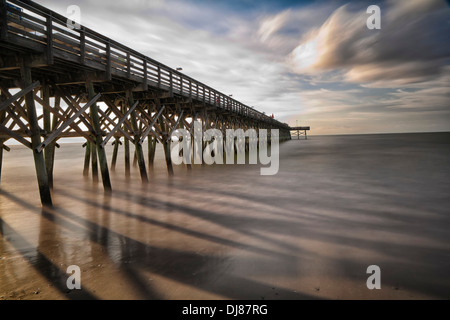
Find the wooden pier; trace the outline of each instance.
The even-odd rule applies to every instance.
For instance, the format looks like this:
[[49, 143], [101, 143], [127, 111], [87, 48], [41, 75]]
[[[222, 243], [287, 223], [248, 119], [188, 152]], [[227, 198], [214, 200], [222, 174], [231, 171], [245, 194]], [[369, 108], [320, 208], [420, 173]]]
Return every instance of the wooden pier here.
[[311, 130], [309, 126], [300, 126], [298, 127], [291, 127], [290, 130], [295, 132], [294, 136], [297, 136], [297, 140], [299, 140], [301, 135], [304, 135], [306, 141], [307, 139], [307, 131]]
[[[30, 149], [33, 154], [42, 205], [52, 205], [51, 190], [53, 186], [53, 167], [58, 140], [62, 138], [80, 137], [85, 139], [85, 152], [84, 174], [89, 174], [89, 167], [94, 178], [98, 177], [98, 165], [105, 192], [112, 190], [105, 147], [110, 141], [114, 146], [111, 167], [115, 167], [119, 146], [123, 145], [125, 152], [125, 172], [130, 175], [130, 143], [134, 145], [136, 159], [142, 181], [148, 181], [147, 167], [152, 167], [157, 143], [163, 144], [168, 172], [173, 173], [170, 155], [171, 135], [178, 128], [184, 128], [193, 132], [194, 122], [201, 121], [204, 130], [211, 128], [222, 130], [240, 128], [244, 130], [255, 129], [278, 129], [280, 141], [290, 139], [290, 127], [208, 86], [111, 39], [83, 26], [77, 29], [71, 28], [67, 18], [47, 8], [30, 1], [0, 0], [0, 179], [3, 150], [10, 151], [5, 144], [9, 139], [13, 139]], [[144, 156], [142, 145], [146, 140], [148, 144], [147, 162]], [[15, 89], [20, 89], [15, 95], [10, 92]]]

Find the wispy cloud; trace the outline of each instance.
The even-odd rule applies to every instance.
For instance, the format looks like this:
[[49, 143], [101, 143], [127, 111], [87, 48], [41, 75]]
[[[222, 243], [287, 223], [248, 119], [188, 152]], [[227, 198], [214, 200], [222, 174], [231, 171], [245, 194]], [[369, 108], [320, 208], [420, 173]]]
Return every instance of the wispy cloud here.
[[402, 0], [389, 2], [380, 7], [383, 13], [381, 30], [370, 30], [366, 28], [366, 20], [368, 16], [364, 10], [350, 10], [348, 4], [338, 8], [321, 27], [311, 32], [293, 51], [290, 58], [295, 70], [299, 72], [311, 73], [322, 72], [329, 70], [341, 69], [347, 71], [343, 80], [358, 83], [365, 83], [379, 81], [383, 81], [385, 87], [396, 86], [414, 82], [426, 81], [442, 72], [449, 61], [450, 53], [450, 46], [445, 39], [450, 32], [449, 12], [444, 1], [432, 0]]
[[288, 19], [291, 10], [287, 10], [273, 16], [269, 17], [262, 20], [259, 27], [258, 31], [258, 35], [260, 38], [261, 42], [266, 42], [272, 35], [278, 31], [284, 26]]

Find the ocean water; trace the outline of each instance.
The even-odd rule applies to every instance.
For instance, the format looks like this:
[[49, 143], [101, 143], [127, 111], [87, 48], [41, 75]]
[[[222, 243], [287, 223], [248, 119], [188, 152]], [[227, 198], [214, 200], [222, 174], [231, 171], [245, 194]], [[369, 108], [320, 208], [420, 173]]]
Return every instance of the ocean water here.
[[[137, 167], [132, 167], [130, 178], [125, 176], [122, 148], [115, 171], [111, 171], [112, 195], [105, 194], [101, 183], [82, 175], [84, 151], [80, 144], [63, 144], [56, 151], [53, 198], [55, 208], [41, 209], [31, 152], [19, 146], [11, 146], [11, 152], [5, 153], [0, 188], [0, 299], [336, 299], [450, 299], [450, 293], [450, 151], [450, 132], [406, 134], [329, 136], [309, 136], [308, 140], [292, 140], [280, 145], [280, 169], [276, 176], [260, 176], [260, 165], [196, 165], [189, 172], [184, 165], [175, 166], [175, 175], [168, 178], [161, 148], [157, 149], [156, 162], [148, 184], [141, 183]], [[378, 265], [381, 273], [381, 289], [368, 290], [366, 283], [368, 278], [367, 267]], [[67, 288], [68, 266], [77, 265], [81, 272], [81, 290]], [[108, 161], [113, 149], [108, 146]]]

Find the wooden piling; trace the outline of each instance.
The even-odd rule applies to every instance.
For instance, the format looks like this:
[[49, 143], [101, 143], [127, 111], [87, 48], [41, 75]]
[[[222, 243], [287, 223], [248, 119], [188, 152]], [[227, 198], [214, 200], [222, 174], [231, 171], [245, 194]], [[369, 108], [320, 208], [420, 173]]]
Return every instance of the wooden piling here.
[[[2, 165], [3, 159], [3, 153], [4, 139], [0, 139], [0, 184], [1, 182]], [[4, 124], [3, 123], [5, 119], [5, 111], [0, 111], [0, 124]], [[0, 97], [0, 101], [1, 103], [4, 99], [4, 97], [3, 93]]]
[[[40, 128], [38, 122], [35, 104], [33, 94], [33, 92], [30, 92], [25, 95], [25, 102], [28, 119], [35, 166], [36, 174], [38, 182], [41, 202], [45, 206], [52, 206], [52, 200], [44, 156], [42, 151], [38, 152], [36, 149], [41, 143]], [[21, 69], [20, 67], [23, 89], [32, 84], [32, 79], [31, 68], [25, 58], [21, 57]]]
[[113, 171], [115, 170], [117, 158], [119, 146], [121, 144], [120, 139], [120, 137], [116, 137], [114, 142], [113, 143], [114, 146], [112, 160], [111, 166], [111, 170]]
[[128, 177], [130, 177], [131, 172], [130, 159], [130, 145], [128, 140], [126, 139], [125, 138], [124, 144], [124, 148], [125, 166], [125, 175]]
[[[135, 157], [138, 163], [140, 172], [141, 178], [143, 182], [148, 182], [148, 178], [143, 153], [142, 145], [139, 143], [140, 139], [140, 135], [138, 126], [137, 121], [136, 110], [134, 109], [131, 114], [131, 125], [134, 132]], [[129, 107], [133, 106], [135, 102], [134, 100], [132, 90], [127, 91]]]
[[157, 139], [150, 135], [148, 137], [147, 135], [148, 143], [148, 161], [149, 169], [150, 173], [152, 171], [154, 166], [154, 162], [156, 147]]
[[165, 157], [166, 163], [167, 168], [169, 176], [173, 176], [174, 174], [172, 162], [170, 153], [171, 149], [171, 141], [172, 140], [168, 139], [163, 143]]
[[92, 178], [94, 182], [98, 182], [98, 165], [97, 156], [97, 152], [95, 144], [91, 144], [90, 150], [91, 154], [91, 160], [92, 174]]
[[[203, 134], [209, 129], [208, 122], [208, 115], [205, 111], [201, 119], [202, 123], [202, 134]], [[202, 160], [202, 166], [205, 166], [205, 162], [204, 160], [203, 153], [206, 147], [207, 143], [207, 142], [203, 140], [203, 136], [202, 138], [202, 148], [200, 151], [202, 154], [201, 158]]]
[[[183, 128], [187, 130], [188, 128], [184, 123], [184, 121], [180, 121], [180, 128]], [[186, 166], [187, 170], [190, 171], [192, 170], [192, 168], [191, 164], [187, 163]], [[188, 151], [183, 149], [183, 158], [185, 157], [184, 152]], [[190, 153], [188, 156], [190, 157]], [[184, 138], [185, 137], [181, 138], [184, 139]], [[193, 140], [192, 138], [191, 140]]]
[[3, 157], [3, 151], [4, 139], [0, 139], [0, 184], [1, 182], [2, 167]]
[[87, 177], [89, 173], [89, 169], [91, 150], [91, 144], [88, 140], [85, 144], [85, 159], [84, 163], [83, 176]]
[[[96, 140], [96, 149], [98, 156], [101, 174], [102, 174], [102, 180], [105, 191], [111, 191], [112, 189], [109, 173], [105, 149], [101, 146], [102, 140], [102, 136], [99, 117], [98, 107], [96, 103], [93, 103], [90, 107], [90, 114], [93, 128], [96, 132], [95, 136]], [[87, 81], [89, 99], [93, 99], [96, 95], [92, 81]]]
[[138, 158], [137, 155], [136, 148], [135, 150], [133, 160], [133, 168], [137, 167]]
[[[135, 148], [135, 150], [133, 162], [133, 167], [137, 167], [138, 161], [138, 154], [137, 150], [139, 150]], [[139, 133], [143, 132], [142, 131], [142, 122], [139, 122]], [[144, 158], [143, 155], [143, 151], [142, 146], [141, 146], [142, 152], [142, 158]], [[139, 139], [141, 138], [141, 134], [139, 134]], [[144, 161], [144, 169], [145, 167], [145, 159]], [[139, 145], [142, 145], [140, 144], [139, 142]]]
[[158, 119], [160, 126], [160, 127], [163, 131], [163, 145], [166, 164], [169, 176], [173, 176], [174, 174], [172, 162], [170, 153], [171, 141], [171, 137], [168, 136], [169, 129], [167, 125], [164, 121], [162, 117]]
[[[56, 139], [50, 143], [47, 147], [49, 149], [48, 156], [49, 156], [51, 160], [49, 160], [49, 171], [50, 169], [49, 178], [50, 186], [53, 187], [53, 176], [55, 157], [55, 152], [57, 144], [57, 140]], [[57, 129], [58, 121], [57, 117], [53, 116], [51, 130], [52, 132]], [[59, 95], [56, 95], [54, 99], [54, 104], [56, 108], [59, 108], [61, 99]]]
[[[49, 145], [44, 148], [44, 155], [46, 168], [48, 179], [48, 181], [50, 188], [53, 188], [53, 175], [54, 159], [55, 141]], [[43, 107], [43, 118], [44, 130], [47, 137], [51, 133], [52, 129], [51, 117], [50, 112], [47, 108]], [[42, 88], [42, 99], [46, 105], [50, 106], [50, 89], [47, 83], [44, 82]]]
[[[124, 138], [124, 157], [125, 169], [125, 173], [126, 177], [130, 177], [131, 170], [130, 165], [130, 147], [129, 140], [126, 138]], [[123, 114], [126, 114], [127, 111], [126, 110], [125, 104], [126, 103], [122, 102], [121, 110]]]

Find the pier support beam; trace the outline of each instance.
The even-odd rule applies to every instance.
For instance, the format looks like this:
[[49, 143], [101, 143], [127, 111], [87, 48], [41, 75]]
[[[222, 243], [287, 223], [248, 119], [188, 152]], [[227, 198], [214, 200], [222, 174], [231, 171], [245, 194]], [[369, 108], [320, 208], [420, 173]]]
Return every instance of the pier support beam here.
[[156, 147], [157, 139], [150, 135], [148, 137], [147, 135], [148, 143], [148, 159], [149, 171], [152, 171], [154, 166], [154, 162]]
[[[56, 139], [49, 144], [49, 145], [45, 147], [44, 151], [44, 155], [47, 173], [49, 186], [53, 189], [53, 176], [54, 160], [54, 156], [56, 144]], [[43, 116], [44, 130], [48, 136], [56, 127], [56, 117], [53, 118], [53, 122], [52, 124], [50, 111], [47, 108], [43, 107]], [[42, 98], [45, 104], [49, 106], [50, 104], [50, 92], [49, 94], [50, 89], [47, 83], [44, 82], [42, 89]], [[55, 98], [55, 105], [59, 105], [59, 99]]]
[[[38, 122], [35, 104], [33, 94], [33, 92], [30, 92], [25, 95], [25, 102], [29, 125], [31, 140], [36, 172], [39, 188], [41, 203], [45, 206], [52, 206], [52, 200], [44, 156], [42, 151], [38, 152], [36, 149], [41, 143], [40, 128]], [[32, 78], [31, 69], [26, 59], [22, 57], [21, 60], [21, 66], [20, 70], [24, 89], [32, 84]]]
[[[153, 120], [149, 123], [148, 127], [145, 131], [143, 137], [147, 136], [148, 144], [148, 156], [149, 168], [149, 172], [152, 172], [154, 167], [154, 162], [156, 150], [157, 142], [158, 138], [155, 136], [149, 134], [151, 130], [152, 131], [156, 134], [153, 130], [155, 123], [160, 123], [158, 119], [161, 117], [163, 110], [164, 112], [165, 106], [161, 107], [159, 98], [156, 101], [156, 106], [157, 108]], [[148, 114], [151, 115], [151, 111], [149, 107], [148, 112]]]
[[91, 154], [90, 159], [91, 157], [92, 176], [93, 182], [98, 182], [98, 166], [96, 144], [91, 144], [90, 150]]
[[3, 153], [4, 139], [0, 139], [0, 185], [1, 183], [1, 179], [2, 169], [3, 157]]
[[[143, 153], [142, 145], [139, 143], [140, 139], [139, 129], [137, 123], [136, 109], [134, 109], [131, 114], [131, 125], [134, 132], [135, 158], [136, 156], [139, 167], [141, 178], [143, 182], [148, 182], [148, 178]], [[135, 103], [132, 92], [133, 91], [129, 90], [127, 91], [129, 107], [131, 108]]]
[[[1, 178], [3, 159], [3, 155], [4, 139], [0, 138], [0, 185], [1, 183]], [[5, 119], [5, 111], [3, 110], [1, 111], [0, 112], [0, 124], [4, 124], [3, 123]], [[3, 92], [0, 97], [0, 103], [7, 99], [4, 97]]]
[[85, 144], [85, 159], [84, 163], [83, 176], [87, 177], [89, 173], [89, 169], [91, 150], [91, 144], [88, 140]]
[[111, 170], [115, 170], [117, 158], [119, 146], [119, 145], [123, 144], [120, 141], [120, 137], [116, 137], [114, 142], [113, 143], [114, 146], [112, 160], [111, 166]]
[[[171, 149], [171, 138], [169, 135], [169, 130], [168, 126], [162, 116], [158, 120], [161, 129], [163, 133], [162, 138], [163, 145], [166, 164], [169, 176], [173, 176], [174, 174], [172, 162], [170, 153]], [[167, 112], [166, 114], [166, 118], [168, 116]]]
[[[124, 157], [125, 169], [125, 173], [126, 177], [130, 177], [131, 168], [130, 167], [130, 147], [129, 140], [125, 138], [124, 141]], [[122, 102], [121, 110], [122, 114], [126, 114], [127, 113], [126, 109], [125, 104], [126, 103]]]
[[166, 163], [167, 168], [169, 176], [173, 176], [174, 174], [172, 162], [170, 153], [171, 147], [171, 141], [172, 140], [168, 139], [163, 143], [165, 157]]
[[137, 167], [138, 159], [136, 149], [135, 150], [133, 158], [133, 168]]
[[[182, 128], [186, 130], [189, 130], [189, 128], [185, 123], [185, 119], [180, 122], [180, 128]], [[187, 163], [186, 166], [187, 170], [190, 171], [192, 170], [192, 168], [191, 164]], [[185, 156], [184, 154], [185, 150], [183, 150], [183, 157]], [[185, 137], [181, 138], [184, 139], [184, 138]], [[192, 138], [191, 140], [193, 140]], [[189, 156], [190, 158], [190, 155]], [[192, 159], [191, 160], [192, 162]]]
[[[90, 107], [90, 113], [91, 117], [92, 125], [95, 131], [96, 146], [96, 150], [98, 154], [100, 168], [102, 176], [102, 180], [105, 191], [110, 191], [112, 190], [109, 173], [105, 149], [102, 146], [102, 136], [99, 117], [98, 107], [96, 103], [93, 103]], [[87, 81], [89, 99], [93, 99], [96, 95], [92, 81]]]

